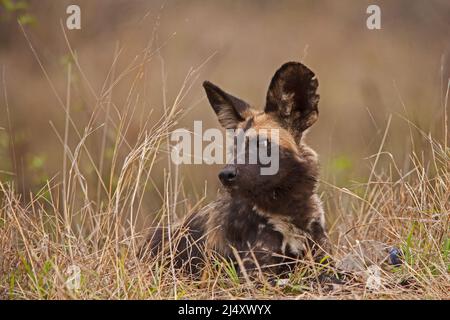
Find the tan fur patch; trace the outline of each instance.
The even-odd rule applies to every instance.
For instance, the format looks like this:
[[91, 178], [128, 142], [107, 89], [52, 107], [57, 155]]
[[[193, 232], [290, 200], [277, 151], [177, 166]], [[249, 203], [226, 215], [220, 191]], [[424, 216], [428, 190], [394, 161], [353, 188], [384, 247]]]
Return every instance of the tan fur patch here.
[[260, 209], [255, 205], [253, 209], [259, 214], [267, 219], [274, 229], [282, 234], [283, 238], [281, 250], [283, 254], [286, 254], [286, 248], [288, 245], [292, 253], [299, 255], [307, 250], [307, 244], [308, 238], [306, 233], [302, 230], [295, 226], [292, 222], [292, 218], [288, 216], [284, 216], [272, 214], [266, 212]]
[[[279, 130], [279, 144], [282, 148], [293, 151], [294, 153], [298, 153], [298, 146], [293, 137], [288, 131], [281, 127], [278, 123], [272, 116], [265, 113], [259, 113], [253, 117], [252, 129], [253, 129], [257, 132], [263, 129], [270, 130], [275, 129]], [[242, 124], [241, 127], [245, 127], [245, 124]]]
[[224, 252], [227, 248], [226, 240], [221, 227], [224, 223], [223, 219], [223, 215], [220, 214], [223, 207], [220, 201], [216, 201], [211, 203], [205, 207], [201, 210], [201, 214], [206, 216], [207, 220], [206, 225], [207, 234], [206, 235], [206, 248], [215, 251]]

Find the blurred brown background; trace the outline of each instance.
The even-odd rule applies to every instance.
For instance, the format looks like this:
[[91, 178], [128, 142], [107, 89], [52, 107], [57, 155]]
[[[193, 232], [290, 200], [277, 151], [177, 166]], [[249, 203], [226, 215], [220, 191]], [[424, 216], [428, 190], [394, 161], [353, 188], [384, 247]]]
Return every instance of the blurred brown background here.
[[[5, 7], [9, 0], [0, 5], [0, 68], [2, 76], [0, 106], [0, 179], [15, 181], [21, 193], [39, 189], [45, 181], [61, 173], [63, 148], [49, 122], [54, 124], [60, 135], [64, 130], [64, 113], [16, 20], [21, 19], [25, 30], [58, 94], [65, 101], [67, 81], [67, 66], [70, 55], [61, 25], [67, 19], [66, 8], [71, 3], [81, 7], [81, 30], [65, 30], [72, 48], [76, 53], [85, 76], [72, 66], [71, 115], [81, 133], [90, 119], [97, 100], [92, 91], [100, 95], [117, 50], [121, 52], [115, 70], [119, 75], [153, 39], [153, 48], [162, 47], [146, 66], [145, 76], [135, 88], [134, 97], [138, 97], [127, 134], [131, 146], [139, 133], [161, 117], [164, 103], [163, 81], [167, 105], [173, 103], [190, 68], [199, 66], [211, 57], [199, 71], [199, 77], [180, 106], [186, 109], [192, 108], [178, 125], [192, 128], [193, 120], [204, 120], [204, 127], [217, 127], [218, 123], [204, 96], [201, 82], [207, 79], [256, 106], [262, 107], [271, 76], [282, 63], [291, 60], [302, 61], [318, 75], [320, 95], [320, 119], [308, 134], [308, 142], [320, 154], [323, 180], [341, 186], [350, 186], [356, 182], [366, 182], [372, 159], [366, 159], [378, 151], [390, 114], [392, 118], [384, 149], [390, 152], [403, 171], [408, 172], [408, 153], [415, 147], [420, 156], [427, 156], [426, 151], [411, 143], [410, 136], [418, 134], [402, 117], [438, 138], [443, 136], [444, 97], [450, 72], [450, 4], [447, 0], [421, 1], [175, 1], [106, 0], [86, 1], [22, 1], [26, 5], [16, 10]], [[188, 197], [200, 197], [207, 180], [209, 197], [214, 196], [218, 185], [217, 168], [213, 166], [183, 166], [182, 173]], [[111, 99], [118, 111], [111, 111], [111, 117], [116, 120], [124, 109], [134, 77], [126, 75], [113, 91]], [[366, 9], [371, 3], [381, 6], [382, 30], [367, 30], [366, 25]], [[161, 199], [150, 190], [144, 206], [149, 210], [157, 210]], [[102, 140], [101, 129], [86, 141], [93, 150], [98, 150]], [[104, 124], [104, 110], [96, 110], [93, 127]], [[382, 156], [380, 167], [389, 172], [390, 156]], [[152, 178], [162, 188], [161, 176], [156, 172]], [[79, 140], [72, 131], [70, 141], [73, 148]], [[107, 135], [107, 146], [113, 146], [115, 136]], [[10, 123], [8, 117], [5, 92], [8, 100]], [[159, 173], [167, 162], [161, 161]]]

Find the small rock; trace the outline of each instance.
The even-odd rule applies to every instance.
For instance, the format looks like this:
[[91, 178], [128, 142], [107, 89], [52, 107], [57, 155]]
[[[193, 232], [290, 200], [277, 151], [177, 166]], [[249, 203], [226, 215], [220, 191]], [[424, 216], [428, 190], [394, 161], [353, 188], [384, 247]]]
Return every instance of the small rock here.
[[402, 263], [401, 256], [402, 258], [402, 253], [398, 248], [394, 247], [393, 247], [389, 249], [389, 254], [388, 261], [390, 265], [396, 266], [400, 266]]

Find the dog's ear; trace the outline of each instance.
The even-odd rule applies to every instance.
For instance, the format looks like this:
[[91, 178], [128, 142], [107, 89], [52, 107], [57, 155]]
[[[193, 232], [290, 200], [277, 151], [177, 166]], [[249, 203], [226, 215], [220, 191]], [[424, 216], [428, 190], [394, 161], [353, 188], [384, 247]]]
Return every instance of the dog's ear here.
[[319, 96], [316, 92], [318, 85], [318, 81], [315, 77], [315, 74], [308, 68], [302, 64], [297, 62], [288, 62], [278, 69], [272, 79], [267, 94], [265, 112], [277, 118], [281, 125], [292, 132], [297, 136], [301, 136], [303, 132], [316, 122], [318, 115], [318, 108]]
[[251, 114], [250, 106], [246, 102], [227, 93], [215, 85], [208, 81], [206, 81], [202, 84], [205, 90], [209, 101], [212, 107], [217, 115], [219, 121], [222, 126], [227, 129], [234, 129], [238, 126], [239, 122], [241, 122], [248, 118]]

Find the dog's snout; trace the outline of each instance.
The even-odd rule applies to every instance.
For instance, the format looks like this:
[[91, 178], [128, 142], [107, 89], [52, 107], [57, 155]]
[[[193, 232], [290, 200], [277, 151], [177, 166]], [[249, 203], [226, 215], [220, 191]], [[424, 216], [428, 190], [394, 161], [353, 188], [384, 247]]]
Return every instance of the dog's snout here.
[[219, 178], [224, 185], [229, 185], [233, 183], [236, 178], [237, 173], [235, 167], [225, 167], [219, 174]]

